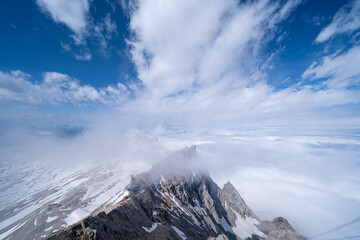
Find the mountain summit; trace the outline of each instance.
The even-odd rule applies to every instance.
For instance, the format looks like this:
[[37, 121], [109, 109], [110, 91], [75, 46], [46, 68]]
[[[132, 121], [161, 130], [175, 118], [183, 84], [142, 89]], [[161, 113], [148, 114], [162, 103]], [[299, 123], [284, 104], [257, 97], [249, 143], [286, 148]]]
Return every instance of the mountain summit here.
[[191, 146], [175, 153], [153, 165], [149, 171], [133, 176], [130, 183], [116, 200], [108, 202], [94, 211], [92, 215], [65, 229], [48, 236], [48, 240], [61, 239], [181, 239], [280, 239], [290, 239], [299, 240], [306, 239], [295, 233], [285, 218], [276, 218], [273, 222], [265, 221], [261, 222], [247, 205], [233, 185], [229, 182], [224, 185], [223, 189], [219, 188], [203, 167], [196, 151], [196, 146]]

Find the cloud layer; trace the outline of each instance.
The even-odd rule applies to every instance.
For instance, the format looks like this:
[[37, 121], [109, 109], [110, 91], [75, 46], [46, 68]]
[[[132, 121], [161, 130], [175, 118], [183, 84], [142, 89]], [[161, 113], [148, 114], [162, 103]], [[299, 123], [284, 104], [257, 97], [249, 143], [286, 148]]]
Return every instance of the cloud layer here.
[[21, 102], [29, 104], [54, 104], [71, 103], [77, 105], [89, 102], [93, 102], [97, 101], [108, 104], [120, 104], [126, 100], [130, 92], [123, 84], [119, 83], [115, 86], [108, 86], [103, 88], [97, 89], [89, 85], [81, 85], [78, 80], [65, 74], [54, 72], [44, 72], [42, 81], [38, 83], [34, 83], [30, 81], [31, 76], [20, 71], [12, 71], [9, 73], [0, 72], [0, 100], [6, 102], [12, 101]]

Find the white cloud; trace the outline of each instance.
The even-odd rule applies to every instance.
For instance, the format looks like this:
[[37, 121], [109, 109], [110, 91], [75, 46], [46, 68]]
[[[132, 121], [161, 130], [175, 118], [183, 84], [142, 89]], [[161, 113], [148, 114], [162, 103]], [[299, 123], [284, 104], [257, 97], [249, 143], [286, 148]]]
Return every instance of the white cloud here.
[[40, 104], [47, 103], [54, 104], [65, 103], [82, 104], [82, 103], [98, 101], [107, 104], [120, 104], [124, 102], [130, 93], [126, 86], [119, 83], [115, 86], [108, 86], [104, 88], [96, 89], [89, 85], [80, 85], [78, 80], [65, 74], [54, 72], [48, 72], [44, 73], [42, 82], [38, 83], [34, 83], [29, 80], [31, 76], [20, 71], [13, 71], [9, 73], [0, 72], [0, 101], [14, 101], [32, 104]]
[[360, 0], [353, 0], [348, 4], [344, 6], [337, 12], [333, 18], [331, 23], [320, 32], [315, 41], [318, 42], [325, 42], [334, 36], [339, 34], [350, 33], [360, 28]]
[[64, 52], [68, 52], [71, 51], [71, 46], [70, 45], [65, 43], [61, 41], [60, 42], [61, 48]]
[[[53, 19], [55, 23], [65, 24], [73, 33], [71, 37], [76, 45], [81, 45], [79, 47], [82, 53], [75, 53], [74, 57], [79, 60], [91, 60], [91, 54], [86, 47], [86, 42], [87, 38], [93, 38], [93, 40], [98, 42], [99, 46], [99, 51], [104, 55], [106, 55], [108, 47], [108, 43], [117, 32], [117, 26], [110, 13], [107, 13], [103, 19], [96, 21], [90, 16], [90, 5], [91, 1], [87, 0], [37, 0], [37, 4], [44, 13], [49, 15]], [[70, 51], [72, 49], [70, 45], [60, 42], [62, 50], [66, 52]]]
[[99, 43], [99, 50], [102, 54], [106, 55], [106, 52], [108, 48], [108, 41], [111, 40], [114, 34], [117, 34], [117, 26], [115, 22], [111, 19], [111, 15], [108, 13], [104, 19], [93, 26], [93, 31], [94, 35]]
[[138, 71], [138, 76], [146, 86], [151, 96], [156, 99], [170, 98], [170, 102], [182, 99], [181, 95], [196, 98], [204, 93], [209, 98], [216, 97], [213, 95], [225, 95], [234, 90], [243, 88], [262, 80], [262, 74], [257, 68], [257, 58], [260, 47], [267, 41], [265, 35], [276, 27], [277, 23], [285, 19], [301, 1], [288, 1], [283, 6], [267, 1], [261, 1], [241, 3], [231, 0], [225, 1], [174, 1], [170, 2], [156, 1], [151, 2], [139, 1], [138, 6], [131, 14], [130, 28], [136, 37], [128, 41], [132, 48], [132, 57]]
[[[261, 1], [240, 3], [234, 0], [220, 1], [205, 2], [199, 1], [174, 1], [170, 2], [156, 1], [139, 1], [137, 8], [130, 8], [130, 29], [135, 37], [128, 40], [131, 47], [132, 57], [138, 72], [140, 83], [127, 88], [121, 85], [104, 87], [100, 89], [93, 88], [98, 94], [97, 98], [90, 94], [88, 89], [81, 89], [82, 93], [78, 96], [74, 94], [66, 98], [77, 103], [80, 98], [106, 103], [117, 104], [127, 102], [120, 110], [123, 115], [129, 118], [136, 118], [139, 124], [156, 125], [162, 120], [170, 125], [186, 128], [222, 128], [225, 121], [228, 128], [236, 128], [240, 123], [245, 124], [289, 124], [293, 122], [310, 121], [315, 111], [322, 108], [329, 108], [343, 104], [359, 102], [358, 89], [339, 88], [339, 83], [348, 82], [346, 86], [355, 83], [357, 55], [356, 48], [344, 53], [325, 58], [322, 64], [313, 65], [302, 75], [307, 78], [315, 74], [314, 78], [331, 77], [325, 88], [323, 79], [320, 83], [305, 85], [295, 84], [286, 89], [276, 90], [266, 82], [267, 78], [261, 65], [262, 61], [262, 48], [275, 34], [279, 22], [284, 21], [301, 2], [297, 1], [278, 2], [268, 1]], [[111, 38], [117, 29], [109, 13], [97, 26], [103, 39]], [[325, 71], [325, 64], [331, 60], [335, 75], [329, 75], [330, 70]], [[21, 83], [43, 89], [41, 84], [33, 84], [27, 80]], [[84, 54], [77, 57], [87, 60], [92, 56]], [[50, 95], [48, 103], [53, 101]], [[133, 94], [130, 98], [129, 88]], [[45, 97], [40, 102], [47, 101]], [[343, 66], [340, 62], [347, 62]]]
[[314, 62], [303, 74], [303, 78], [317, 79], [324, 78], [329, 79], [322, 83], [331, 88], [337, 88], [357, 86], [360, 85], [360, 69], [359, 65], [360, 59], [360, 46], [354, 46], [347, 51], [340, 53], [336, 53], [332, 55], [323, 57], [321, 63]]
[[73, 39], [77, 41], [77, 43], [81, 43], [83, 40], [83, 35], [86, 33], [87, 21], [89, 10], [89, 0], [37, 0], [37, 3], [41, 10], [50, 15], [53, 20], [57, 23], [62, 23], [66, 25], [69, 29], [73, 31], [75, 35]]
[[[223, 128], [226, 121], [226, 128], [237, 128], [241, 124], [280, 124], [288, 125], [294, 122], [308, 122], [313, 119], [317, 110], [360, 101], [359, 91], [355, 89], [338, 89], [333, 85], [323, 89], [323, 83], [303, 85], [296, 83], [288, 88], [280, 90], [276, 90], [266, 82], [267, 78], [261, 67], [262, 47], [274, 36], [279, 22], [284, 21], [301, 1], [288, 1], [282, 4], [271, 1], [261, 1], [241, 3], [230, 1], [209, 1], [205, 3], [200, 1], [174, 1], [170, 2], [156, 1], [150, 2], [140, 1], [137, 8], [131, 12], [130, 27], [135, 37], [129, 40], [132, 50], [132, 56], [145, 89], [134, 101], [125, 106], [122, 110], [125, 113], [147, 121], [140, 124], [147, 124], [152, 121], [158, 123], [162, 121], [181, 127], [194, 129]], [[350, 65], [355, 66], [356, 60]]]
[[74, 54], [74, 57], [78, 60], [82, 60], [87, 61], [91, 60], [92, 55], [90, 54], [92, 53], [86, 52], [79, 54]]

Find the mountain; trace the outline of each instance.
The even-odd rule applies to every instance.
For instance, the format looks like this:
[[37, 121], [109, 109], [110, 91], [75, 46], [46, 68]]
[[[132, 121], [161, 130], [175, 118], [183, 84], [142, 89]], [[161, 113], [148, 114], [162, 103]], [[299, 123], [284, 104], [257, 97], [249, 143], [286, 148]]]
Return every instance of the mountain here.
[[47, 234], [70, 225], [91, 214], [97, 207], [113, 197], [127, 185], [129, 177], [121, 166], [115, 164], [92, 166], [74, 166], [72, 170], [67, 167], [50, 166], [46, 164], [36, 163], [37, 164], [24, 162], [22, 166], [16, 163], [11, 163], [4, 165], [0, 169], [0, 239], [39, 239], [44, 238]]
[[[82, 143], [82, 138], [72, 137], [59, 137], [58, 133], [35, 134], [41, 139], [42, 144], [35, 144], [29, 150], [26, 144], [15, 145], [1, 145], [3, 154], [0, 159], [0, 239], [15, 240], [33, 239], [37, 240], [42, 239], [51, 233], [71, 225], [88, 216], [101, 205], [117, 197], [120, 192], [126, 187], [130, 180], [131, 174], [135, 174], [149, 169], [149, 162], [153, 162], [163, 158], [164, 154], [160, 152], [157, 138], [144, 135], [129, 135], [119, 137], [117, 144], [110, 144], [109, 148], [96, 144], [97, 149], [93, 146], [94, 151], [87, 149], [76, 150]], [[45, 149], [43, 142], [56, 143], [56, 152], [50, 146], [50, 150]]]
[[233, 185], [228, 181], [221, 190], [211, 178], [199, 159], [194, 145], [175, 153], [163, 160], [153, 165], [150, 170], [132, 177], [127, 187], [119, 194], [118, 198], [110, 200], [97, 209], [88, 217], [66, 228], [48, 236], [48, 240], [83, 239], [210, 239], [288, 239], [301, 240], [305, 238], [295, 233], [285, 218], [277, 218], [272, 221], [260, 221], [246, 204]]

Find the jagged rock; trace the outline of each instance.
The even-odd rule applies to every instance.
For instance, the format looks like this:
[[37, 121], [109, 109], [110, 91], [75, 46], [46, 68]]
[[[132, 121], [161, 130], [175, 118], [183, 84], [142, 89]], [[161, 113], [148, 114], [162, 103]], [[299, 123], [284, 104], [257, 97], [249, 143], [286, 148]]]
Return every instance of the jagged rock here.
[[288, 230], [274, 230], [270, 232], [267, 237], [266, 240], [307, 240], [304, 237], [292, 231]]
[[228, 209], [233, 209], [239, 213], [242, 217], [247, 217], [245, 216], [256, 218], [255, 214], [252, 211], [246, 204], [244, 200], [243, 200], [238, 192], [233, 185], [229, 182], [227, 182], [224, 186], [220, 193], [220, 198], [223, 205]]
[[221, 190], [211, 178], [206, 170], [201, 166], [195, 146], [191, 146], [179, 151], [153, 166], [149, 171], [133, 176], [126, 190], [128, 194], [119, 202], [111, 206], [102, 206], [90, 216], [71, 226], [48, 237], [50, 239], [152, 239], [265, 239], [268, 234], [268, 239], [287, 239], [283, 236], [297, 236], [285, 218], [277, 218], [272, 222], [260, 222], [242, 198], [233, 185], [228, 182]]
[[296, 234], [294, 230], [285, 218], [281, 217], [276, 217], [272, 222], [268, 221], [264, 221], [258, 226], [263, 232], [267, 234], [267, 236], [266, 240], [303, 240], [307, 239], [297, 233]]

